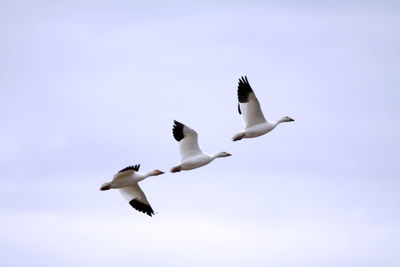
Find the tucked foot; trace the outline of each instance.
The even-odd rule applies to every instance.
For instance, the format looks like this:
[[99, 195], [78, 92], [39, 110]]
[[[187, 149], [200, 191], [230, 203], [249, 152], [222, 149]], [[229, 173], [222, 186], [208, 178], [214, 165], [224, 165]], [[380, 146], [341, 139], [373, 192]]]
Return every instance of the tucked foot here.
[[180, 172], [181, 171], [181, 167], [180, 166], [177, 166], [173, 167], [170, 171], [171, 173]]
[[110, 183], [106, 183], [102, 185], [100, 189], [101, 191], [110, 190], [111, 189], [110, 185], [112, 185]]
[[233, 141], [237, 141], [242, 139], [245, 135], [245, 133], [239, 133], [235, 135], [232, 139]]

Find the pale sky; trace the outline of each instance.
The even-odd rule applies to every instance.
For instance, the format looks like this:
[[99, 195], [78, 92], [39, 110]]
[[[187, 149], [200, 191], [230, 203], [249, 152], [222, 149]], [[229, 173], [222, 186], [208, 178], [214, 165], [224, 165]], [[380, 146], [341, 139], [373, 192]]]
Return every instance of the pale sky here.
[[[1, 266], [345, 266], [399, 266], [400, 218], [399, 210], [400, 106], [400, 2], [394, 1], [200, 1], [196, 3], [151, 1], [17, 1], [0, 1], [0, 163], [2, 174], [0, 193], [0, 244]], [[273, 132], [258, 138], [232, 142], [231, 137], [243, 127], [237, 108], [237, 82], [241, 75], [246, 75], [260, 102], [266, 119], [276, 120], [287, 114], [297, 121], [279, 125]], [[117, 171], [131, 164], [140, 164], [143, 171], [162, 169], [166, 174], [145, 180], [140, 184], [157, 215], [151, 218], [132, 209], [118, 191], [98, 191], [102, 183], [110, 180]], [[198, 131], [200, 146], [209, 153], [228, 151], [233, 157], [218, 159], [201, 169], [173, 174], [167, 172], [180, 160], [178, 148], [171, 131], [174, 118]]]

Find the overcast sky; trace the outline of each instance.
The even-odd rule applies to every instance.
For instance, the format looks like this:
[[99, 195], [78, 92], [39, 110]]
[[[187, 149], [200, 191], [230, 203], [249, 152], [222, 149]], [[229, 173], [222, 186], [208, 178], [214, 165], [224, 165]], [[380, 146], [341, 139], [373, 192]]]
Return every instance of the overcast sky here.
[[[194, 3], [174, 1], [17, 1], [0, 1], [0, 164], [2, 174], [0, 192], [0, 251], [3, 266], [358, 266], [399, 266], [400, 218], [399, 212], [400, 104], [400, 4], [396, 1], [206, 1]], [[243, 127], [237, 108], [237, 82], [241, 75], [246, 75], [260, 102], [266, 119], [274, 120], [288, 115], [297, 121], [282, 124], [265, 136], [233, 143], [230, 138]], [[145, 180], [140, 184], [157, 215], [151, 218], [132, 209], [118, 191], [100, 192], [98, 187], [120, 169], [133, 164], [141, 164], [141, 171], [162, 169], [166, 174]], [[167, 172], [181, 159], [171, 130], [174, 118], [198, 131], [200, 146], [209, 153], [224, 151], [232, 153], [233, 157], [218, 159], [201, 169], [173, 174]]]

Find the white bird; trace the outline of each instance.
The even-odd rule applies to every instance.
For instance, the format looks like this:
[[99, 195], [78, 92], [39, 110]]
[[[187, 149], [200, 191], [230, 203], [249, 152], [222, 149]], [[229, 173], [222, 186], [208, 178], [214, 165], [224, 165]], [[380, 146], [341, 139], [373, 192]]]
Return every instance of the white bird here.
[[172, 173], [181, 171], [182, 170], [189, 170], [197, 168], [205, 165], [217, 158], [230, 156], [232, 155], [226, 152], [222, 152], [215, 154], [208, 154], [203, 152], [200, 148], [198, 144], [198, 135], [196, 131], [181, 123], [177, 121], [174, 121], [173, 132], [173, 136], [179, 143], [181, 158], [181, 163], [170, 170]]
[[295, 120], [287, 116], [283, 117], [276, 121], [267, 121], [264, 117], [259, 102], [250, 85], [248, 81], [246, 76], [239, 79], [237, 94], [238, 92], [238, 108], [239, 114], [241, 114], [245, 125], [245, 129], [234, 135], [232, 139], [233, 141], [237, 141], [243, 138], [252, 138], [260, 136], [265, 134], [269, 132], [275, 128], [279, 124], [283, 122], [290, 122]]
[[156, 176], [165, 173], [159, 170], [154, 170], [150, 172], [146, 173], [139, 173], [140, 163], [139, 165], [129, 166], [121, 170], [116, 174], [114, 176], [112, 181], [103, 184], [100, 189], [103, 191], [111, 189], [119, 189], [122, 195], [127, 199], [129, 203], [133, 208], [150, 216], [154, 215], [154, 212], [147, 199], [144, 193], [137, 183], [151, 176]]

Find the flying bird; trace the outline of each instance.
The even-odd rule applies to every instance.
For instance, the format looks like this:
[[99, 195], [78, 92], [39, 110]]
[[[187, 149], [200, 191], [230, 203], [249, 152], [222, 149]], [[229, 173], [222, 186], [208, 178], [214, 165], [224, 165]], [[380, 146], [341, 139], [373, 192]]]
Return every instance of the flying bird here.
[[242, 116], [245, 125], [245, 129], [234, 135], [232, 139], [233, 141], [237, 141], [243, 138], [252, 138], [260, 136], [265, 134], [269, 132], [275, 128], [279, 124], [283, 122], [290, 122], [295, 120], [287, 116], [283, 117], [276, 121], [268, 121], [265, 119], [261, 109], [260, 104], [255, 94], [250, 85], [246, 76], [239, 79], [237, 94], [238, 92], [238, 111]]
[[174, 137], [179, 143], [181, 158], [181, 163], [170, 170], [172, 173], [181, 171], [182, 170], [191, 170], [205, 165], [217, 158], [230, 156], [232, 155], [226, 152], [221, 152], [216, 154], [212, 154], [204, 153], [200, 148], [198, 144], [198, 135], [196, 131], [181, 123], [175, 120], [172, 132]]
[[147, 199], [144, 193], [137, 183], [151, 176], [156, 176], [165, 173], [159, 170], [154, 170], [150, 172], [144, 173], [139, 173], [140, 163], [139, 165], [129, 166], [121, 170], [116, 174], [114, 176], [112, 181], [103, 184], [100, 189], [103, 191], [111, 189], [119, 189], [122, 195], [127, 199], [129, 203], [133, 208], [150, 216], [154, 215], [154, 212]]

